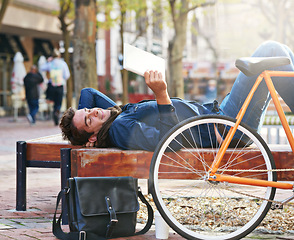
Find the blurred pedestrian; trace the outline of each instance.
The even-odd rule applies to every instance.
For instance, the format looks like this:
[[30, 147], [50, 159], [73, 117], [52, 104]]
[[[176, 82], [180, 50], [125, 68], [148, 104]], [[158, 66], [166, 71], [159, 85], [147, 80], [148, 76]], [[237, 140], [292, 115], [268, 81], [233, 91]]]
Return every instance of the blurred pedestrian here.
[[53, 56], [49, 58], [47, 63], [41, 66], [40, 70], [48, 72], [49, 78], [48, 87], [46, 93], [46, 98], [54, 102], [53, 117], [55, 125], [58, 125], [59, 121], [60, 110], [62, 105], [62, 101], [64, 93], [64, 86], [66, 86], [66, 82], [70, 76], [70, 72], [68, 66], [65, 61], [61, 58], [61, 54], [60, 53], [57, 49], [54, 49]]
[[24, 78], [24, 82], [26, 98], [28, 104], [29, 110], [29, 114], [27, 114], [27, 118], [31, 125], [35, 124], [36, 120], [36, 115], [39, 109], [39, 88], [38, 86], [44, 81], [42, 76], [38, 71], [36, 66], [32, 64], [30, 71]]

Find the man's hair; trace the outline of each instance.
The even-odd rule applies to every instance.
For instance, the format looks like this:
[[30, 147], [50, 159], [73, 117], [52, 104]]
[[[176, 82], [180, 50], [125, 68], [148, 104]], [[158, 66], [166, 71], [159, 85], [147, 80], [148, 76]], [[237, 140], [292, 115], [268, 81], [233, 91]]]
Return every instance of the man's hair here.
[[[76, 110], [72, 108], [69, 108], [69, 109], [65, 111], [61, 120], [60, 125], [59, 125], [62, 131], [62, 135], [64, 140], [68, 140], [74, 145], [83, 145], [87, 143], [89, 138], [93, 135], [93, 132], [89, 133], [84, 130], [78, 130], [76, 126], [73, 123], [73, 118], [75, 114]], [[95, 143], [95, 147], [110, 147], [111, 145], [108, 132], [110, 127], [112, 123], [115, 119], [121, 112], [121, 108], [117, 106], [114, 106], [107, 109], [112, 111], [109, 119], [103, 124], [101, 129], [100, 130], [97, 135], [97, 140]]]
[[61, 121], [59, 125], [60, 127], [62, 132], [62, 136], [64, 140], [68, 140], [70, 141], [72, 145], [83, 145], [88, 142], [88, 140], [93, 134], [94, 133], [89, 133], [84, 130], [78, 130], [76, 126], [73, 123], [73, 118], [75, 114], [76, 110], [70, 107], [70, 108], [66, 110], [62, 117]]

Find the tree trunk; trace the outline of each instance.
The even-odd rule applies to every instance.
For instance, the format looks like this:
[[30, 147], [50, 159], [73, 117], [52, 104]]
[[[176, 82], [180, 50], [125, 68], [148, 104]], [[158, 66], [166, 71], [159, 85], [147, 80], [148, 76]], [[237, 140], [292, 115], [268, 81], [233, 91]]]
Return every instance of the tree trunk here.
[[68, 14], [72, 7], [71, 8], [71, 3], [68, 1], [63, 1], [61, 2], [60, 3], [60, 12], [58, 17], [60, 21], [61, 25], [61, 29], [64, 43], [64, 47], [65, 51], [63, 55], [65, 61], [69, 67], [70, 72], [70, 76], [68, 80], [67, 81], [67, 89], [66, 104], [67, 108], [71, 107], [72, 105], [73, 91], [73, 83], [72, 70], [70, 62], [70, 58], [68, 50], [70, 45], [70, 32], [69, 27], [72, 23], [66, 23], [66, 19]]
[[70, 72], [71, 73], [69, 78], [67, 81], [67, 91], [66, 102], [67, 108], [71, 107], [72, 106], [73, 90], [73, 81], [72, 70], [70, 66], [71, 66], [70, 62], [70, 58], [68, 50], [70, 46], [70, 35], [69, 31], [65, 31], [67, 32], [63, 33], [64, 45], [65, 50], [64, 55], [64, 59], [68, 66], [69, 66]]
[[83, 88], [87, 87], [98, 88], [98, 79], [96, 67], [96, 51], [95, 47], [96, 39], [96, 0], [76, 0], [76, 6], [75, 11], [76, 19], [75, 17], [74, 40], [73, 69], [74, 73], [75, 92], [77, 101], [79, 100], [80, 92]]
[[[120, 9], [120, 33], [121, 47], [121, 51], [123, 58], [124, 56], [123, 46], [124, 42], [124, 25], [125, 21], [126, 13], [125, 1], [119, 1]], [[121, 71], [123, 89], [122, 100], [122, 104], [124, 105], [128, 103], [129, 102], [128, 95], [128, 74], [127, 70], [123, 69]]]
[[[169, 43], [169, 64], [170, 62], [169, 73], [171, 86], [170, 90], [171, 90], [170, 94], [174, 97], [184, 98], [184, 84], [182, 70], [182, 64], [183, 54], [184, 48], [186, 44], [186, 37], [188, 5], [189, 0], [181, 0], [181, 8], [177, 17], [174, 9], [172, 12], [174, 21], [173, 22], [174, 26], [175, 34], [173, 38]], [[171, 5], [171, 8], [176, 7]]]
[[0, 29], [2, 25], [2, 21], [4, 17], [5, 13], [9, 3], [9, 0], [2, 0], [1, 2], [0, 17]]

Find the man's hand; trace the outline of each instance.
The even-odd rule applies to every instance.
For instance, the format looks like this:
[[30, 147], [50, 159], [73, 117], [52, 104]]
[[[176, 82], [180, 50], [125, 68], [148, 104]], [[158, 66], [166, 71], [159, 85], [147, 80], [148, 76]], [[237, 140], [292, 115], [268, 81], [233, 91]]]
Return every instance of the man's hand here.
[[157, 103], [160, 104], [164, 105], [165, 104], [171, 104], [171, 101], [167, 91], [167, 85], [165, 79], [162, 78], [162, 75], [159, 71], [159, 73], [156, 71], [146, 71], [144, 74], [146, 85], [152, 90], [155, 95]]

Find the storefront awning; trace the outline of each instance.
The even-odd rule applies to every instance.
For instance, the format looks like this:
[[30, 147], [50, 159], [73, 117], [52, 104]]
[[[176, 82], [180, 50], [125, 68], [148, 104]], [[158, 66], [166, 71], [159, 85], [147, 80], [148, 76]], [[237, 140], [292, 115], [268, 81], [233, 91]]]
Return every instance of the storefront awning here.
[[9, 57], [13, 58], [14, 56], [17, 52], [21, 52], [23, 56], [25, 61], [29, 60], [27, 53], [23, 47], [21, 42], [19, 38], [19, 36], [11, 35], [0, 34], [0, 54], [1, 58], [5, 58], [9, 56]]
[[48, 40], [42, 39], [34, 39], [34, 55], [40, 56], [42, 55], [46, 57], [47, 58], [52, 55], [52, 54], [54, 47], [52, 43]]

